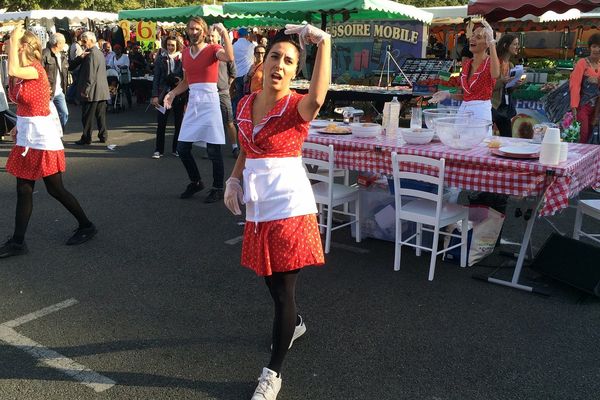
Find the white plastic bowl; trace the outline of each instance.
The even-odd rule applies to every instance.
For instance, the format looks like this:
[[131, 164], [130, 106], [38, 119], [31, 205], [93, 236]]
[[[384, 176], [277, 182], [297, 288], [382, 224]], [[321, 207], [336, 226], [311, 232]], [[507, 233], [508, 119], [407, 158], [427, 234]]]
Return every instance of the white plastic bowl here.
[[353, 136], [360, 137], [374, 137], [380, 134], [382, 129], [381, 125], [373, 123], [351, 123], [350, 126]]
[[491, 122], [483, 119], [465, 117], [460, 115], [454, 117], [438, 118], [435, 122], [435, 130], [441, 141], [446, 145], [452, 148], [466, 150], [471, 149], [480, 144], [486, 137], [491, 136]]
[[[435, 129], [435, 120], [439, 118], [451, 117], [456, 116], [459, 112], [459, 107], [446, 107], [444, 108], [437, 108], [427, 109], [423, 110], [423, 114], [426, 126], [430, 129]], [[473, 117], [473, 112], [469, 111], [464, 111], [459, 114], [464, 115], [469, 117]]]
[[419, 128], [415, 129], [411, 128], [403, 128], [401, 130], [403, 138], [406, 143], [411, 144], [420, 145], [429, 143], [433, 138], [434, 134], [434, 130], [430, 129], [425, 129]]

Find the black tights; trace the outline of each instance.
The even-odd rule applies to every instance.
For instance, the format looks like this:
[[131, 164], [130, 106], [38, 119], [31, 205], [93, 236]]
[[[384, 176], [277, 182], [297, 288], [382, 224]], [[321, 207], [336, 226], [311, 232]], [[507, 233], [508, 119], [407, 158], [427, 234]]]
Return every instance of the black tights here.
[[271, 357], [268, 368], [278, 373], [280, 372], [287, 351], [295, 330], [297, 315], [295, 297], [295, 288], [299, 269], [293, 271], [278, 273], [274, 273], [270, 276], [264, 278], [273, 299], [275, 311], [272, 336], [272, 350]]
[[[35, 181], [21, 178], [17, 178], [17, 201], [15, 221], [15, 228], [13, 236], [13, 240], [19, 243], [23, 242], [25, 234], [32, 211], [33, 205], [32, 197], [35, 184]], [[87, 227], [91, 224], [76, 198], [64, 188], [62, 181], [62, 175], [60, 172], [43, 178], [47, 190], [49, 194], [60, 202], [78, 221], [80, 227]]]

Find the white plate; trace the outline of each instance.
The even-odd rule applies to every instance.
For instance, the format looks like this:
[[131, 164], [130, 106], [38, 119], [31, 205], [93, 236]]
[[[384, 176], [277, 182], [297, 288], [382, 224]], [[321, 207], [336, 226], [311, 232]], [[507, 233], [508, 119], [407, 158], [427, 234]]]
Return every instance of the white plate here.
[[515, 145], [511, 145], [509, 146], [503, 146], [499, 148], [500, 151], [506, 153], [511, 154], [515, 154], [526, 155], [538, 153], [540, 150], [540, 146], [532, 145], [527, 145], [521, 146]]
[[310, 127], [315, 129], [319, 129], [324, 128], [331, 124], [336, 124], [337, 126], [337, 123], [333, 121], [323, 120], [312, 120], [310, 123]]

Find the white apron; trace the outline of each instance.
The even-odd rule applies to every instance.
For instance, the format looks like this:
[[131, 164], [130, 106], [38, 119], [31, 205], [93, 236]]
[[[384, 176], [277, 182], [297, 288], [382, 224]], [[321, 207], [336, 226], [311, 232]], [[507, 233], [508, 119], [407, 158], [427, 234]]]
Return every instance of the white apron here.
[[195, 83], [189, 85], [189, 98], [178, 140], [185, 142], [204, 142], [214, 144], [225, 144], [225, 137], [218, 93], [216, 83]]
[[303, 165], [301, 157], [289, 157], [287, 158], [275, 158], [247, 159], [243, 173], [244, 181], [244, 201], [246, 205], [246, 221], [261, 222], [283, 219], [302, 215], [317, 214], [317, 209], [314, 195]]
[[[459, 114], [468, 111], [473, 113], [473, 118], [482, 119], [488, 121], [492, 124], [492, 106], [490, 100], [473, 100], [471, 101], [463, 101], [460, 106], [458, 112]], [[489, 131], [489, 135], [492, 136], [492, 128], [490, 127]]]
[[30, 148], [34, 149], [54, 151], [63, 150], [64, 148], [61, 138], [63, 136], [63, 132], [55, 105], [50, 101], [50, 114], [47, 116], [37, 116], [29, 117], [17, 116], [16, 126], [17, 132], [17, 137], [16, 144], [26, 148], [22, 155], [25, 156]]

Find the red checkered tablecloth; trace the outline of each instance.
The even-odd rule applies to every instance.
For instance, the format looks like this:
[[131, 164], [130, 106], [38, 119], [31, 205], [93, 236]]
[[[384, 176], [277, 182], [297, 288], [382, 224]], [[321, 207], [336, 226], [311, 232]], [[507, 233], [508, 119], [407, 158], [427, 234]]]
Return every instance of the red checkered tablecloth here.
[[[521, 196], [535, 196], [544, 195], [544, 203], [539, 215], [551, 215], [568, 206], [568, 199], [574, 196], [586, 187], [600, 185], [600, 146], [581, 144], [569, 144], [569, 153], [567, 161], [552, 167], [542, 165], [536, 160], [521, 160], [502, 158], [491, 154], [487, 146], [483, 144], [470, 150], [461, 150], [453, 149], [439, 142], [435, 142], [425, 145], [412, 145], [406, 144], [395, 136], [380, 136], [373, 138], [357, 138], [350, 135], [324, 135], [311, 132], [306, 140], [309, 142], [335, 146], [336, 167], [353, 170], [392, 174], [391, 153], [416, 155], [446, 160], [445, 182], [447, 186], [470, 190]], [[304, 156], [324, 159], [324, 155], [317, 152], [305, 151]], [[514, 144], [526, 142], [519, 139], [503, 139]], [[409, 170], [422, 173], [428, 172], [407, 166]]]

